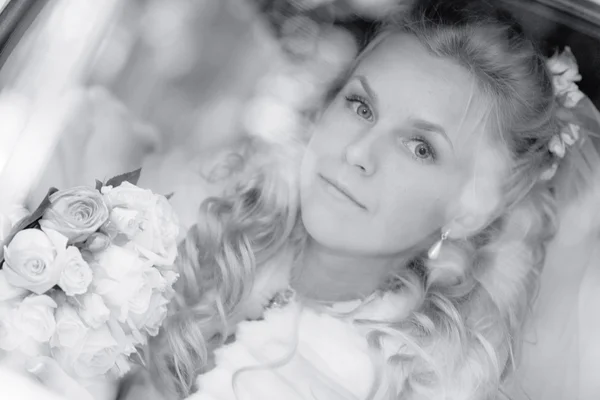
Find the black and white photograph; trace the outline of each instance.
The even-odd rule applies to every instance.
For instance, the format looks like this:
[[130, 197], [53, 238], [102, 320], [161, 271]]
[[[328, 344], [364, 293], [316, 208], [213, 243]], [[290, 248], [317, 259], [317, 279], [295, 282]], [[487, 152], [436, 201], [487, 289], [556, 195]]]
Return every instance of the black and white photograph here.
[[600, 400], [600, 0], [0, 0], [0, 400]]

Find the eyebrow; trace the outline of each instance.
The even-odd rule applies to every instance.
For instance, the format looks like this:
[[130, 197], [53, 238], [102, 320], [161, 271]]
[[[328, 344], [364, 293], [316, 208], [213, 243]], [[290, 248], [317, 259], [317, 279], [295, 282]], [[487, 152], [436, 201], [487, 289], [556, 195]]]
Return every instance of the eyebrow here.
[[[448, 142], [452, 149], [454, 149], [453, 144], [446, 132], [440, 125], [421, 119], [414, 119], [413, 122], [414, 127], [420, 130], [439, 134], [441, 136]], [[378, 96], [370, 85], [365, 75], [356, 75], [355, 77], [361, 84], [363, 88], [366, 92], [368, 96], [372, 98], [374, 102], [378, 102]]]
[[374, 102], [378, 102], [378, 97], [377, 95], [370, 85], [367, 79], [364, 75], [358, 75], [357, 74], [356, 79], [358, 79], [361, 84], [363, 88], [371, 98], [372, 98]]
[[441, 126], [431, 122], [425, 120], [419, 119], [415, 119], [411, 122], [413, 122], [414, 127], [420, 130], [430, 132], [436, 133], [442, 136], [450, 145], [454, 149], [453, 144], [446, 132]]

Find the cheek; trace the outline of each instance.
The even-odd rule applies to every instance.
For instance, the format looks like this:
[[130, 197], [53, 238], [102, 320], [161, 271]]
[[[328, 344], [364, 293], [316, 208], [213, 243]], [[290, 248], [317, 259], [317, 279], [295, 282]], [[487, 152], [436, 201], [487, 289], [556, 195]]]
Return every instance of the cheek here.
[[303, 157], [301, 165], [300, 176], [300, 191], [301, 207], [303, 214], [310, 212], [318, 200], [317, 185], [317, 178], [319, 169], [319, 165], [321, 158], [316, 149], [313, 141], [308, 147]]
[[315, 151], [314, 146], [309, 145], [306, 149], [302, 159], [301, 166], [301, 184], [305, 182], [308, 179], [313, 176], [316, 171], [319, 157], [318, 153]]
[[342, 104], [334, 103], [328, 108], [315, 125], [310, 141], [309, 146], [329, 152], [339, 152], [353, 136], [353, 134], [360, 130], [363, 126], [344, 109]]
[[388, 243], [389, 247], [398, 246], [405, 248], [417, 245], [443, 226], [446, 222], [447, 207], [455, 193], [457, 185], [451, 177], [444, 174], [435, 174], [430, 171], [426, 174], [419, 173], [423, 169], [415, 169], [402, 174], [402, 177], [389, 178], [386, 182], [398, 182], [394, 184], [382, 185], [379, 196], [380, 200], [374, 220], [372, 236]]
[[324, 168], [328, 168], [340, 162], [343, 158], [344, 150], [347, 146], [351, 128], [345, 121], [334, 109], [322, 117], [318, 123], [314, 128], [309, 141], [302, 161], [301, 172], [302, 182], [306, 183], [312, 179], [316, 173]]
[[442, 218], [443, 201], [438, 197], [421, 193], [412, 193], [408, 192], [394, 202], [385, 203], [377, 217], [385, 231], [394, 227], [394, 229], [401, 230], [412, 237], [417, 241], [423, 238], [442, 225], [443, 217]]

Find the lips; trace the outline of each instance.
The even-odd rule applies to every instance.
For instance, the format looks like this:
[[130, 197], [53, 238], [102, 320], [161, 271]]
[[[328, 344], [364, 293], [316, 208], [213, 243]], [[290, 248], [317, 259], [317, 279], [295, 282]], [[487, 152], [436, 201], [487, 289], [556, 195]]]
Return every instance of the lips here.
[[320, 174], [319, 173], [319, 177], [325, 181], [325, 183], [329, 185], [334, 189], [347, 198], [356, 205], [362, 209], [366, 210], [366, 206], [364, 205], [353, 196], [341, 183], [331, 180]]

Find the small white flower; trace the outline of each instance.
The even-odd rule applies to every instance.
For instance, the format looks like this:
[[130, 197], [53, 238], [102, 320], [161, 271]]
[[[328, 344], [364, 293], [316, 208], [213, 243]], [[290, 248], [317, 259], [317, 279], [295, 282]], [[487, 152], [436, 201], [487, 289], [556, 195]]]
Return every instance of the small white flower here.
[[23, 297], [30, 292], [25, 289], [15, 286], [9, 283], [6, 277], [6, 270], [2, 269], [0, 271], [0, 302], [4, 302]]
[[563, 51], [564, 52], [559, 53], [558, 51], [551, 57], [547, 61], [547, 65], [550, 71], [554, 75], [560, 75], [565, 74], [570, 77], [572, 81], [577, 81], [581, 79], [581, 76], [579, 74], [578, 65], [576, 59], [569, 46], [566, 46]]
[[114, 207], [111, 212], [109, 221], [110, 221], [106, 228], [114, 230], [116, 234], [123, 234], [130, 240], [137, 235], [141, 228], [143, 221], [141, 212], [134, 210], [118, 207]]
[[544, 181], [547, 181], [553, 178], [557, 170], [558, 166], [558, 164], [557, 163], [553, 163], [551, 167], [546, 170], [541, 174], [540, 179]]
[[17, 328], [26, 335], [39, 342], [47, 342], [55, 332], [56, 324], [54, 316], [54, 310], [57, 306], [56, 302], [47, 295], [31, 295], [23, 300], [19, 305], [17, 309], [14, 323]]
[[76, 310], [69, 305], [65, 303], [57, 310], [55, 317], [56, 319], [56, 327], [54, 335], [50, 344], [54, 347], [60, 346], [70, 348], [80, 345], [87, 334], [88, 329], [83, 323]]
[[11, 307], [6, 304], [0, 304], [0, 349], [8, 351], [13, 351], [19, 347], [25, 339], [25, 335], [21, 331], [16, 325], [16, 318], [17, 314], [16, 309]]
[[167, 310], [168, 300], [161, 294], [157, 292], [153, 296], [151, 300], [150, 307], [148, 307], [147, 312], [142, 314], [136, 314], [134, 313], [130, 314], [133, 322], [138, 330], [144, 330], [151, 336], [156, 336], [167, 314]]
[[104, 325], [97, 329], [88, 331], [80, 349], [77, 353], [73, 365], [73, 369], [77, 375], [83, 378], [92, 378], [107, 373], [114, 365], [120, 353], [117, 341], [113, 337], [108, 327]]
[[157, 266], [169, 266], [173, 264], [177, 254], [177, 239], [179, 231], [178, 220], [170, 204], [164, 196], [158, 195], [149, 190], [143, 189], [127, 182], [115, 188], [103, 188], [102, 192], [106, 202], [111, 208], [110, 224], [111, 228], [124, 235], [131, 241], [126, 245], [145, 257]]
[[549, 144], [549, 150], [559, 158], [563, 158], [566, 150], [565, 145], [560, 136], [556, 135], [554, 136], [553, 136]]
[[567, 108], [573, 108], [584, 96], [575, 82], [581, 81], [582, 77], [579, 72], [576, 58], [569, 47], [566, 47], [562, 53], [556, 53], [547, 61], [547, 65], [552, 75], [552, 79], [555, 93], [561, 103]]
[[67, 295], [72, 296], [86, 293], [88, 287], [92, 281], [92, 271], [89, 265], [83, 258], [79, 250], [75, 246], [70, 246], [62, 254], [57, 257], [55, 263], [62, 264], [60, 269], [62, 270], [58, 284], [60, 287]]
[[573, 124], [569, 124], [563, 128], [559, 135], [553, 136], [548, 146], [550, 151], [558, 157], [562, 159], [565, 155], [567, 146], [571, 146], [576, 143], [580, 136], [580, 126]]
[[112, 245], [105, 250], [94, 255], [95, 259], [93, 263], [95, 275], [93, 285], [97, 294], [101, 295], [107, 306], [115, 312], [119, 321], [123, 322], [127, 320], [128, 313], [132, 311], [138, 313], [145, 313], [149, 307], [153, 286], [163, 284], [156, 279], [155, 270], [152, 266], [152, 262], [142, 257], [136, 251]]
[[106, 306], [101, 296], [95, 293], [91, 293], [84, 296], [80, 299], [81, 302], [80, 315], [87, 325], [95, 329], [98, 328], [107, 322], [110, 316], [110, 311]]
[[564, 99], [563, 104], [566, 108], [574, 108], [579, 102], [579, 101], [585, 97], [584, 93], [578, 89], [576, 90], [572, 90], [566, 93], [566, 95]]
[[109, 246], [111, 242], [109, 237], [104, 234], [99, 232], [95, 232], [86, 240], [85, 244], [87, 249], [91, 252], [99, 252], [105, 250]]
[[579, 138], [580, 127], [578, 125], [570, 124], [568, 126], [564, 128], [560, 135], [563, 142], [568, 146], [572, 146]]
[[569, 124], [569, 127], [571, 134], [576, 142], [580, 137], [580, 126], [578, 125], [573, 124]]

